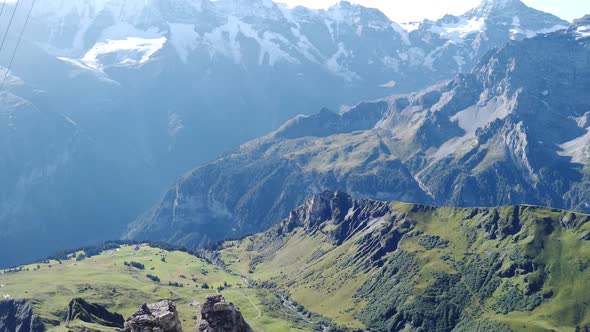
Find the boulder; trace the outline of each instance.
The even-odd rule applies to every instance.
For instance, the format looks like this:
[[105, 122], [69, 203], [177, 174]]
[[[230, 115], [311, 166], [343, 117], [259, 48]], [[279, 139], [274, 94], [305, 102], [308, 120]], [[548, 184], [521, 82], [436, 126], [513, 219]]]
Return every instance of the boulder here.
[[183, 331], [176, 307], [175, 303], [169, 300], [165, 300], [154, 304], [143, 304], [137, 312], [136, 312], [125, 322], [123, 332], [181, 332]]
[[252, 328], [247, 324], [239, 310], [231, 303], [226, 302], [222, 295], [213, 295], [207, 297], [206, 303], [202, 305], [200, 319], [194, 332], [252, 332]]

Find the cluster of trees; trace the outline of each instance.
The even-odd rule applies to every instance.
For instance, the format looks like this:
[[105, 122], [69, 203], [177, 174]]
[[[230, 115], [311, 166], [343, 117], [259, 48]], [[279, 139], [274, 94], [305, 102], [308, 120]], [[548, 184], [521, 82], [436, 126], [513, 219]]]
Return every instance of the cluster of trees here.
[[[21, 267], [11, 268], [3, 271], [3, 274], [15, 273], [20, 272], [24, 270], [22, 266]], [[27, 268], [26, 270], [28, 270]]]
[[160, 283], [161, 282], [160, 278], [156, 276], [151, 274], [147, 274], [146, 277], [156, 283]]
[[144, 270], [145, 269], [145, 265], [141, 263], [133, 261], [129, 262], [125, 261], [124, 264], [126, 266], [135, 268], [140, 270]]

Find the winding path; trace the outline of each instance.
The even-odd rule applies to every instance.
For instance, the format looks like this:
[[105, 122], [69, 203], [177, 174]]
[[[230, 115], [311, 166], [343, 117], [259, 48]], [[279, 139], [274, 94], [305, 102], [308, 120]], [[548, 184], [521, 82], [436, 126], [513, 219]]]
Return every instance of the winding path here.
[[256, 319], [260, 318], [262, 316], [262, 312], [261, 311], [254, 303], [249, 296], [248, 296], [242, 292], [240, 292], [251, 304], [258, 312], [258, 316], [254, 318]]

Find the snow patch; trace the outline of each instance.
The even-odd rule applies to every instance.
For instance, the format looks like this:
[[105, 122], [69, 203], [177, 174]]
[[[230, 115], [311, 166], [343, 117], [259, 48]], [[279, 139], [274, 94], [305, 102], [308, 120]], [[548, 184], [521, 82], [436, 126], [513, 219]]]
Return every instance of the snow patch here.
[[576, 33], [578, 41], [580, 39], [589, 38], [590, 36], [590, 26], [586, 25], [587, 26], [581, 26], [577, 28]]
[[391, 28], [397, 33], [399, 34], [404, 44], [409, 45], [411, 44], [409, 38], [408, 31], [404, 30], [404, 28], [396, 23], [391, 22]]
[[265, 31], [261, 35], [249, 24], [240, 20], [238, 17], [229, 15], [227, 23], [204, 35], [204, 41], [211, 51], [211, 57], [216, 53], [220, 53], [232, 58], [235, 63], [241, 63], [243, 56], [240, 43], [238, 39], [240, 35], [253, 40], [257, 42], [260, 47], [258, 65], [266, 64], [273, 66], [280, 61], [291, 63], [300, 63], [297, 59], [293, 58], [290, 54], [282, 50], [281, 44], [289, 44], [285, 37], [270, 31]]
[[397, 82], [393, 80], [391, 81], [390, 81], [381, 85], [380, 86], [380, 87], [387, 88], [395, 88], [397, 86]]
[[172, 112], [168, 114], [168, 133], [170, 137], [175, 137], [183, 128], [184, 130], [184, 123], [180, 115], [174, 112]]
[[476, 33], [482, 32], [486, 30], [486, 25], [485, 18], [481, 17], [477, 18], [473, 18], [468, 20], [464, 18], [459, 18], [459, 21], [456, 23], [447, 23], [439, 25], [433, 25], [430, 29], [431, 32], [438, 34], [441, 38], [446, 39], [456, 44], [462, 43], [467, 36], [471, 34]]
[[462, 72], [464, 67], [466, 63], [466, 62], [464, 57], [459, 55], [454, 55], [453, 58], [457, 64], [460, 73], [461, 72]]
[[171, 38], [170, 42], [173, 45], [182, 61], [186, 63], [188, 59], [190, 52], [197, 48], [199, 35], [195, 30], [195, 24], [175, 23], [168, 23], [170, 28]]
[[160, 31], [158, 27], [150, 27], [146, 29], [137, 29], [134, 25], [125, 22], [121, 22], [109, 27], [103, 31], [101, 36], [100, 41], [117, 40], [122, 40], [128, 38], [155, 39], [160, 37], [164, 37], [165, 33]]
[[560, 25], [556, 25], [552, 27], [544, 29], [536, 30], [522, 29], [521, 26], [520, 19], [518, 16], [514, 16], [512, 22], [513, 29], [512, 27], [509, 31], [511, 40], [516, 40], [520, 37], [528, 38], [532, 38], [540, 34], [545, 34], [555, 32], [561, 30], [567, 29], [567, 26]]
[[326, 67], [335, 74], [342, 77], [348, 81], [352, 81], [360, 76], [355, 73], [351, 71], [344, 66], [340, 64], [340, 59], [345, 58], [352, 57], [352, 52], [346, 49], [343, 43], [339, 43], [337, 52], [328, 60], [326, 62]]
[[564, 143], [560, 147], [564, 150], [557, 153], [560, 155], [566, 157], [570, 157], [572, 162], [575, 163], [584, 164], [590, 161], [590, 130], [588, 130], [587, 133], [569, 142]]
[[582, 128], [586, 128], [590, 123], [590, 112], [586, 112], [584, 115], [579, 117], [575, 118], [574, 119], [579, 127]]
[[[87, 66], [96, 69], [102, 69], [108, 66], [113, 65], [130, 66], [143, 64], [149, 61], [153, 55], [161, 49], [167, 41], [166, 37], [148, 39], [131, 37], [121, 40], [109, 40], [97, 43], [94, 47], [87, 52], [81, 60]], [[105, 57], [114, 57], [114, 61], [111, 59], [107, 59], [108, 63], [100, 61]]]

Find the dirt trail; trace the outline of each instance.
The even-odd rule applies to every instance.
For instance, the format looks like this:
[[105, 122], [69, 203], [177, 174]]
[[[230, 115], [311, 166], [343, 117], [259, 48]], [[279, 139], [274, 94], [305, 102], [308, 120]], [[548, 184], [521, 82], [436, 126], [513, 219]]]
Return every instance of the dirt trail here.
[[254, 303], [249, 296], [248, 296], [242, 292], [240, 292], [251, 304], [258, 312], [258, 316], [254, 318], [256, 319], [260, 318], [262, 316], [262, 312], [261, 311]]

